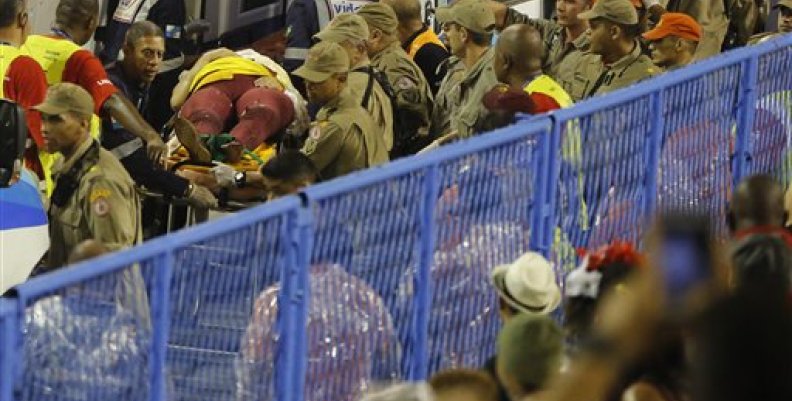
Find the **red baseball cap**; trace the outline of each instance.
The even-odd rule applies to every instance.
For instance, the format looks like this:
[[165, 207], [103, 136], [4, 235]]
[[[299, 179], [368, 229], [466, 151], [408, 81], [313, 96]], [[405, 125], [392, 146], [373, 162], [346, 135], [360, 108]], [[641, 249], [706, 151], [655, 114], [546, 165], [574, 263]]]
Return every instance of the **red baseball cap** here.
[[655, 28], [643, 34], [643, 38], [653, 41], [662, 39], [671, 35], [676, 36], [681, 38], [698, 42], [701, 38], [702, 34], [701, 26], [697, 23], [695, 19], [688, 15], [683, 13], [675, 13], [669, 12], [662, 15], [660, 20]]

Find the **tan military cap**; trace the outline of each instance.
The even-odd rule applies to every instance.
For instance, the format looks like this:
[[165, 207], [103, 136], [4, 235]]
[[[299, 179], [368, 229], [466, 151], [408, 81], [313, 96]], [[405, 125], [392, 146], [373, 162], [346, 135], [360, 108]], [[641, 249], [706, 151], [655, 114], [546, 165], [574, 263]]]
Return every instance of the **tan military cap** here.
[[637, 11], [630, 0], [597, 0], [591, 10], [579, 14], [578, 18], [585, 19], [603, 18], [618, 24], [629, 25], [636, 25], [639, 21]]
[[782, 6], [787, 8], [792, 9], [792, 0], [779, 0], [777, 3], [773, 8], [777, 8], [782, 7]]
[[351, 39], [366, 40], [369, 38], [369, 30], [366, 21], [359, 15], [348, 13], [343, 13], [338, 15], [321, 31], [313, 37], [320, 40], [339, 44]]
[[396, 32], [398, 25], [398, 19], [393, 9], [389, 5], [378, 2], [376, 3], [369, 3], [361, 7], [357, 12], [357, 14], [364, 18], [370, 28], [376, 28], [386, 34], [392, 34]]
[[339, 44], [328, 41], [323, 41], [313, 46], [310, 50], [303, 65], [292, 73], [310, 82], [318, 83], [323, 82], [336, 73], [341, 73], [348, 72], [350, 68], [350, 63], [349, 58], [346, 52]]
[[489, 33], [495, 28], [496, 22], [494, 14], [488, 6], [486, 2], [479, 0], [458, 0], [450, 6], [439, 7], [436, 12], [437, 21], [443, 24], [453, 22], [471, 31], [479, 33]]
[[44, 102], [34, 107], [34, 109], [49, 115], [60, 115], [69, 112], [77, 114], [84, 117], [90, 118], [94, 111], [94, 102], [92, 97], [86, 90], [79, 86], [71, 83], [59, 83], [50, 87], [47, 91]]

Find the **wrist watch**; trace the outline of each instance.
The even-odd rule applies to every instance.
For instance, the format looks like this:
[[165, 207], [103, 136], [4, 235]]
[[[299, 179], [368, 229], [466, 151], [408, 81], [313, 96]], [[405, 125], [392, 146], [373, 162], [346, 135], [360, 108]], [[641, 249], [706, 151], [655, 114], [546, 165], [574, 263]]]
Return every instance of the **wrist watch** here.
[[246, 184], [246, 172], [242, 171], [234, 173], [234, 183], [236, 188], [244, 188]]

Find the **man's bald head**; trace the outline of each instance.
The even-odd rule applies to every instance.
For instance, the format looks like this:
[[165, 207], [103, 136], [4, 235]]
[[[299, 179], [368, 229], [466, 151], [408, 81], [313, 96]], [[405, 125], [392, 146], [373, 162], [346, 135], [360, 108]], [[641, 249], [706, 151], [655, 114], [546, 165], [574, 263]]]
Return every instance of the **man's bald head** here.
[[381, 0], [381, 2], [390, 6], [394, 11], [400, 24], [418, 20], [419, 22], [422, 17], [422, 8], [420, 0]]
[[506, 76], [510, 74], [523, 75], [527, 76], [541, 72], [542, 61], [544, 54], [544, 45], [542, 41], [541, 35], [537, 29], [525, 24], [514, 24], [503, 30], [500, 35], [496, 47], [496, 59], [499, 59], [497, 64], [496, 71], [498, 78], [501, 82], [506, 82]]
[[732, 197], [730, 213], [734, 223], [734, 229], [739, 230], [757, 226], [766, 226], [783, 227], [785, 223], [784, 196], [784, 190], [776, 180], [767, 175], [756, 175], [744, 179], [737, 187]]

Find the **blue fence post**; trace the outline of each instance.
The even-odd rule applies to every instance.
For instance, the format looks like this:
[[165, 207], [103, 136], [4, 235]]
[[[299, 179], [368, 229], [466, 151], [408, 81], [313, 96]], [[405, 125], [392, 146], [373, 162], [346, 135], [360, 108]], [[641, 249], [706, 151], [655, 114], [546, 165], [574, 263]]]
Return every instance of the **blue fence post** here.
[[645, 196], [643, 204], [644, 208], [644, 216], [648, 219], [653, 216], [657, 208], [658, 181], [660, 150], [662, 146], [662, 142], [664, 129], [664, 112], [663, 108], [664, 96], [664, 90], [660, 89], [651, 95], [652, 124], [645, 143], [644, 152], [647, 163]]
[[167, 395], [166, 366], [167, 344], [170, 328], [170, 292], [174, 261], [174, 253], [172, 250], [157, 256], [151, 268], [155, 269], [153, 279], [152, 298], [151, 302], [153, 331], [152, 336], [152, 357], [150, 361], [150, 369], [151, 391], [149, 396], [151, 401], [163, 401], [168, 399]]
[[733, 172], [733, 185], [736, 187], [745, 175], [749, 173], [751, 160], [750, 150], [751, 142], [750, 138], [753, 128], [755, 116], [755, 106], [757, 102], [757, 90], [759, 59], [759, 55], [753, 55], [750, 59], [746, 60], [743, 65], [743, 73], [741, 83], [741, 89], [738, 101], [738, 116], [736, 138], [734, 153], [735, 160]]
[[278, 401], [303, 401], [305, 397], [305, 386], [307, 374], [308, 341], [306, 333], [307, 316], [310, 299], [310, 287], [309, 276], [314, 239], [313, 210], [310, 202], [306, 202], [303, 206], [292, 212], [283, 224], [287, 234], [284, 238], [289, 238], [282, 277], [282, 291], [278, 302], [286, 302], [286, 305], [280, 304], [278, 308], [286, 313], [281, 313], [281, 327], [285, 329], [285, 333], [281, 333], [281, 346], [280, 359], [275, 369], [280, 378], [280, 382], [276, 384]]
[[538, 195], [542, 197], [542, 203], [540, 208], [541, 218], [541, 222], [539, 229], [541, 236], [538, 249], [542, 250], [546, 258], [551, 256], [554, 238], [557, 196], [560, 184], [561, 159], [562, 125], [567, 124], [554, 117], [550, 117], [551, 123], [550, 130], [544, 133], [542, 141], [542, 156], [543, 164], [540, 171], [547, 172], [544, 174], [540, 174], [540, 189], [546, 194]]
[[0, 401], [12, 401], [13, 391], [15, 383], [14, 368], [21, 370], [19, 365], [15, 365], [16, 357], [21, 348], [15, 346], [16, 337], [21, 331], [21, 322], [18, 318], [17, 311], [16, 299], [0, 299], [0, 317], [2, 321], [0, 337], [3, 341], [0, 344]]
[[412, 352], [407, 379], [415, 381], [427, 379], [429, 374], [429, 323], [432, 304], [432, 291], [433, 287], [431, 271], [434, 255], [436, 230], [434, 210], [439, 194], [441, 176], [438, 165], [434, 164], [428, 169], [423, 184], [423, 196], [420, 209], [420, 241], [419, 264], [413, 280], [415, 291], [413, 303], [413, 319], [411, 328]]

